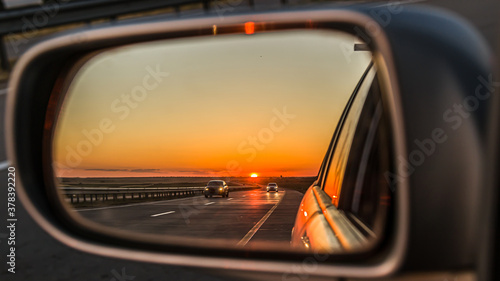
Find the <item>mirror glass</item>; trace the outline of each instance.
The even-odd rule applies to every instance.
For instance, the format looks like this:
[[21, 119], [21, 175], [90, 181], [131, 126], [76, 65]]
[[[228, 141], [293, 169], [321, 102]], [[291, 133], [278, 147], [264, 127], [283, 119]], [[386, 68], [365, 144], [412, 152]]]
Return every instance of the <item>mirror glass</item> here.
[[70, 209], [70, 213], [103, 228], [117, 230], [121, 233], [138, 233], [152, 235], [171, 243], [250, 249], [270, 249], [340, 253], [365, 250], [381, 239], [392, 200], [391, 191], [383, 176], [390, 163], [389, 133], [385, 124], [376, 69], [372, 61], [372, 53], [365, 48], [359, 38], [345, 32], [326, 30], [288, 30], [248, 34], [231, 34], [164, 40], [123, 46], [94, 53], [82, 62], [68, 83], [53, 130], [52, 141], [52, 166], [61, 201]]

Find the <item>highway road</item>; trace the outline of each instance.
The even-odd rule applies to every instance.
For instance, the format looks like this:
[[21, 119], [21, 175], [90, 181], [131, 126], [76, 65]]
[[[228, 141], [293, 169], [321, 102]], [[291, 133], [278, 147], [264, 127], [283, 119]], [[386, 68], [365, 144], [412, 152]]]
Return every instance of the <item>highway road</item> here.
[[294, 190], [281, 190], [277, 193], [273, 192], [266, 192], [265, 188], [231, 192], [228, 199], [217, 196], [210, 198], [201, 196], [117, 206], [82, 209], [76, 210], [80, 215], [94, 222], [122, 230], [152, 234], [169, 235], [179, 237], [202, 238], [212, 237], [224, 240], [232, 245], [247, 246], [257, 243], [271, 241], [275, 244], [277, 242], [283, 242], [283, 247], [288, 247], [295, 218], [303, 194]]

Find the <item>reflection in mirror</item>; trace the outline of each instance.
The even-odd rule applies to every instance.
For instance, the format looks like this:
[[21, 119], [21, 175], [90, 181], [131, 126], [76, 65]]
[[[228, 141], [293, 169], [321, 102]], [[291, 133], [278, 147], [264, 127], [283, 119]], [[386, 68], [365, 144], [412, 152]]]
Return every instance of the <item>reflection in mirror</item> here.
[[62, 202], [85, 220], [122, 232], [153, 234], [168, 242], [213, 245], [220, 247], [244, 247], [250, 249], [314, 250], [335, 253], [366, 250], [381, 238], [392, 198], [383, 174], [389, 167], [390, 149], [376, 72], [370, 51], [354, 51], [354, 45], [362, 43], [354, 36], [341, 32], [314, 30], [293, 30], [249, 35], [235, 34], [142, 43], [102, 51], [87, 59], [69, 82], [53, 133], [52, 156], [54, 175]]

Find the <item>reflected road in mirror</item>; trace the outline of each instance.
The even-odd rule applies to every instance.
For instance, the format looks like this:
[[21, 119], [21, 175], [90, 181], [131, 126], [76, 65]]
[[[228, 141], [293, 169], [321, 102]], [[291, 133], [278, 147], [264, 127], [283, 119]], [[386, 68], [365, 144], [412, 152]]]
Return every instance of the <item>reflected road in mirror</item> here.
[[100, 229], [117, 231], [121, 234], [134, 233], [153, 235], [166, 243], [193, 245], [215, 245], [220, 248], [272, 249], [306, 251], [312, 250], [338, 253], [368, 249], [381, 237], [392, 196], [380, 176], [388, 165], [389, 153], [376, 68], [370, 51], [354, 51], [354, 45], [363, 43], [355, 36], [341, 32], [318, 30], [293, 30], [289, 31], [209, 36], [142, 43], [103, 51], [86, 58], [69, 81], [53, 131], [52, 158], [54, 176], [61, 199], [70, 212]]
[[[229, 186], [234, 190], [244, 190], [232, 193], [230, 198], [218, 197], [207, 198], [203, 196], [187, 197], [168, 200], [146, 202], [115, 206], [108, 206], [80, 209], [79, 213], [84, 217], [90, 220], [110, 226], [125, 230], [168, 235], [183, 237], [227, 239], [227, 241], [238, 241], [237, 245], [244, 246], [250, 242], [255, 243], [272, 241], [277, 242], [288, 242], [295, 220], [295, 215], [303, 195], [295, 190], [284, 190], [277, 192], [267, 192], [265, 187], [256, 188], [252, 186], [240, 186]], [[301, 181], [311, 181], [315, 179], [297, 179]]]

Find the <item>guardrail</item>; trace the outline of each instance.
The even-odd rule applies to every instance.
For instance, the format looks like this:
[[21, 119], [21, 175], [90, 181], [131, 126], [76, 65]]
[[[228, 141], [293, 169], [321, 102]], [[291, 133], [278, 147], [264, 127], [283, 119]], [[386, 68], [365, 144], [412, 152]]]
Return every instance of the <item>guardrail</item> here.
[[[162, 199], [171, 199], [183, 197], [199, 195], [203, 194], [205, 186], [200, 187], [158, 187], [130, 188], [96, 187], [61, 187], [60, 189], [64, 197], [73, 204], [88, 202], [111, 201], [120, 201], [139, 199], [151, 199], [155, 198]], [[239, 191], [258, 188], [258, 186], [230, 186], [228, 191]]]

